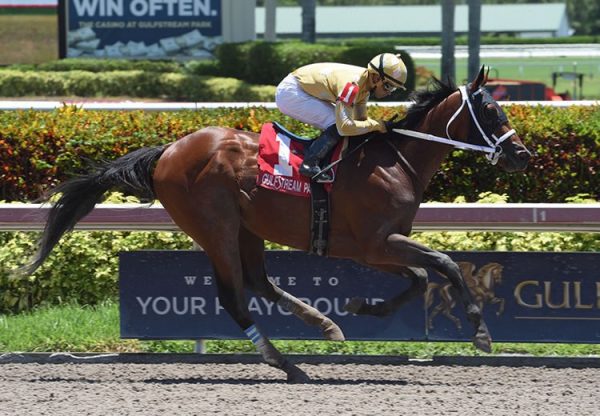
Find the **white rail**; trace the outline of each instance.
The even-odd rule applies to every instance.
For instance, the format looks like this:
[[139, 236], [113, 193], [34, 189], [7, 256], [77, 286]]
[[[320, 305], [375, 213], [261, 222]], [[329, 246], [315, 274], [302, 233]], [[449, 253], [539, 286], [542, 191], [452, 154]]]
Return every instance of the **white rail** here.
[[[600, 232], [600, 203], [592, 204], [487, 204], [473, 203], [455, 204], [427, 203], [421, 205], [414, 222], [414, 231], [457, 231], [538, 231]], [[175, 231], [179, 230], [161, 205], [123, 204], [100, 204], [75, 227], [79, 230], [103, 230], [158, 231], [162, 230]], [[34, 204], [0, 204], [0, 231], [39, 231], [43, 229], [49, 206]]]
[[[0, 111], [30, 110], [43, 111], [50, 111], [68, 105], [74, 105], [85, 110], [128, 111], [140, 110], [147, 111], [172, 111], [209, 109], [218, 108], [232, 108], [263, 107], [269, 109], [273, 109], [277, 108], [274, 102], [214, 102], [210, 103], [204, 102], [141, 102], [135, 101], [113, 102], [104, 102], [82, 101], [71, 100], [65, 101], [23, 101], [16, 100], [12, 101], [0, 101]], [[513, 105], [567, 107], [575, 105], [580, 106], [600, 106], [600, 101], [583, 100], [580, 101], [499, 101], [499, 105]], [[377, 106], [390, 107], [403, 106], [407, 107], [411, 105], [411, 102], [370, 102], [369, 106]]]

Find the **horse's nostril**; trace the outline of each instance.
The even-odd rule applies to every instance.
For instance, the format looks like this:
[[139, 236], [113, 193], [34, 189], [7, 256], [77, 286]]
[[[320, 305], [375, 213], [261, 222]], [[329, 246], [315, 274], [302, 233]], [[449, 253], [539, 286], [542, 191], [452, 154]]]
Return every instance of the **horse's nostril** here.
[[531, 157], [531, 154], [525, 149], [524, 149], [517, 151], [517, 157], [522, 161], [528, 162]]

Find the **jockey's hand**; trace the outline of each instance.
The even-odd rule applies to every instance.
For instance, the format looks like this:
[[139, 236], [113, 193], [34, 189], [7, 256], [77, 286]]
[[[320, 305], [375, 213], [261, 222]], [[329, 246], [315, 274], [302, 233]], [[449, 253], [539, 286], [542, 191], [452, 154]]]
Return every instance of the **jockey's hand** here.
[[393, 129], [400, 128], [401, 126], [402, 120], [398, 120], [398, 114], [397, 114], [388, 120], [384, 122], [386, 128], [386, 132], [390, 133]]

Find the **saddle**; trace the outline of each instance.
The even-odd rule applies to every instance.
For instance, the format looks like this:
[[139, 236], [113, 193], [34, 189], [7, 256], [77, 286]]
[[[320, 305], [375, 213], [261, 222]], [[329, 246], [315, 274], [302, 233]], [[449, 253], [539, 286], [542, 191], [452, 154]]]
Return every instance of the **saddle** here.
[[[279, 192], [307, 198], [311, 196], [311, 179], [298, 173], [299, 167], [303, 159], [305, 149], [312, 143], [313, 139], [300, 136], [291, 132], [276, 122], [263, 124], [260, 135], [258, 158], [259, 173], [257, 182], [259, 186]], [[340, 141], [330, 154], [324, 160], [327, 166], [334, 164], [331, 168], [334, 179], [337, 169], [337, 162], [341, 157], [343, 151], [347, 146], [348, 141], [345, 139]], [[324, 188], [328, 193], [332, 188], [332, 183], [327, 183]]]
[[[258, 155], [257, 159], [259, 171], [257, 178], [257, 185], [274, 191], [296, 196], [311, 198], [311, 252], [321, 256], [326, 255], [327, 251], [329, 224], [329, 194], [334, 183], [317, 183], [299, 173], [299, 167], [302, 162], [305, 148], [312, 143], [312, 139], [294, 134], [276, 122], [263, 124], [260, 135]], [[339, 160], [348, 141], [345, 139], [340, 141], [325, 161], [335, 161]], [[332, 167], [334, 180], [337, 164]]]

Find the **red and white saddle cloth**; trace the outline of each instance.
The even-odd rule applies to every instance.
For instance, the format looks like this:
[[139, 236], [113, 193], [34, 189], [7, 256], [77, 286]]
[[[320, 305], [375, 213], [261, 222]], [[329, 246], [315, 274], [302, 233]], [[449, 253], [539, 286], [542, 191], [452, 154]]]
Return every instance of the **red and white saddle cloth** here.
[[[257, 178], [257, 185], [267, 189], [297, 196], [310, 197], [310, 178], [301, 175], [298, 170], [303, 158], [305, 146], [310, 145], [311, 141], [294, 140], [283, 131], [274, 128], [273, 123], [265, 123], [262, 127], [259, 140], [258, 163], [259, 172]], [[333, 153], [332, 161], [338, 160], [348, 140], [340, 140]], [[324, 186], [327, 191], [331, 190], [332, 184], [328, 183]], [[333, 167], [335, 173], [337, 165]]]

